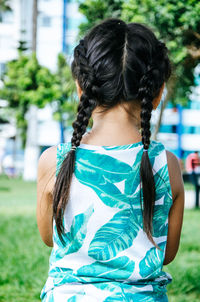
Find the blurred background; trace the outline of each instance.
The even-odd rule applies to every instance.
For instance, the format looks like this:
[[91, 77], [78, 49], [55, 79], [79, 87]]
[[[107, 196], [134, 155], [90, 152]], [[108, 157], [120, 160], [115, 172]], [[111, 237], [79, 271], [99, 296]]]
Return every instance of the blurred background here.
[[39, 301], [39, 294], [47, 275], [50, 250], [44, 246], [39, 237], [35, 218], [36, 196], [37, 163], [40, 155], [46, 148], [59, 143], [69, 141], [72, 133], [71, 124], [75, 116], [78, 100], [70, 70], [70, 65], [73, 58], [73, 51], [78, 41], [92, 26], [109, 17], [119, 17], [128, 22], [140, 22], [149, 26], [160, 40], [166, 43], [172, 64], [173, 73], [164, 91], [162, 101], [152, 117], [152, 138], [163, 142], [166, 148], [176, 154], [180, 162], [184, 181], [186, 196], [184, 223], [180, 249], [175, 261], [165, 268], [174, 277], [174, 281], [169, 287], [169, 301], [200, 301], [200, 239], [199, 235], [200, 223], [199, 199], [200, 177], [200, 14], [200, 1], [194, 0], [84, 0], [0, 0], [0, 241], [1, 245], [0, 262], [0, 301]]

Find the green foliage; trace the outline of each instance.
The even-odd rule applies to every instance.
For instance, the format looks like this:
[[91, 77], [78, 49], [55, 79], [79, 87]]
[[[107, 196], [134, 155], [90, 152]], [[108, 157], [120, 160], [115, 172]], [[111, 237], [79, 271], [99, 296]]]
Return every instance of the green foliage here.
[[9, 3], [11, 1], [7, 0], [0, 0], [0, 11], [7, 11], [11, 10]]
[[60, 53], [58, 57], [58, 66], [57, 70], [54, 74], [47, 68], [40, 65], [34, 53], [31, 55], [26, 55], [20, 50], [18, 59], [8, 62], [5, 75], [3, 77], [3, 86], [0, 92], [0, 98], [7, 100], [9, 104], [9, 108], [13, 109], [15, 112], [17, 127], [21, 130], [21, 134], [23, 145], [25, 145], [27, 125], [27, 121], [25, 116], [31, 104], [35, 105], [39, 108], [43, 108], [47, 103], [56, 103], [55, 113], [54, 116], [59, 121], [63, 121], [63, 115], [67, 112], [67, 120], [70, 124], [74, 118], [77, 105], [75, 90], [75, 83], [72, 77], [70, 68], [65, 57]]
[[138, 0], [130, 0], [124, 2], [122, 14], [123, 19], [128, 22], [140, 22], [145, 24], [153, 29], [159, 39], [163, 40], [169, 49], [169, 53], [173, 69], [173, 79], [175, 84], [172, 95], [172, 101], [175, 103], [181, 103], [185, 104], [187, 102], [189, 93], [191, 92], [190, 88], [194, 83], [194, 76], [193, 74], [195, 66], [200, 62], [200, 17], [199, 19], [200, 11], [200, 2], [195, 0], [185, 0], [181, 1], [171, 0], [143, 0], [142, 2]]
[[52, 87], [54, 95], [54, 99], [56, 100], [56, 104], [57, 104], [54, 116], [57, 120], [61, 121], [63, 120], [63, 116], [66, 112], [67, 114], [67, 125], [71, 125], [72, 121], [74, 120], [78, 102], [77, 101], [76, 88], [74, 79], [72, 77], [71, 70], [69, 64], [68, 64], [65, 56], [61, 53], [58, 55], [57, 64], [57, 70], [55, 74], [55, 79]]
[[15, 109], [16, 117], [17, 127], [21, 129], [22, 137], [24, 146], [25, 142], [25, 135], [27, 128], [27, 122], [25, 118], [25, 115], [28, 110], [30, 105], [33, 104], [41, 108], [45, 106], [47, 103], [51, 102], [54, 96], [52, 88], [52, 84], [54, 81], [54, 77], [48, 69], [44, 67], [39, 64], [35, 54], [28, 56], [19, 51], [19, 55], [18, 59], [10, 61], [7, 65], [6, 72], [3, 78], [3, 87], [0, 91], [0, 97], [8, 101], [9, 107]]
[[79, 9], [82, 14], [86, 17], [86, 21], [82, 23], [79, 27], [81, 36], [85, 34], [90, 28], [99, 23], [104, 19], [112, 17], [119, 17], [121, 14], [122, 5], [124, 1], [120, 0], [109, 0], [105, 1], [97, 0], [89, 0], [81, 1], [79, 0], [80, 6], [79, 4]]

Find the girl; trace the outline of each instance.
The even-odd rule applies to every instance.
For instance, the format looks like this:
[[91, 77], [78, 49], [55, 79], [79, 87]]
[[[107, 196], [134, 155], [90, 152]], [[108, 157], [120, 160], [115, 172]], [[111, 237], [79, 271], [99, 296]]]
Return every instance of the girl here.
[[[162, 267], [173, 260], [178, 250], [181, 230], [184, 204], [184, 191], [180, 168], [176, 157], [165, 149], [162, 143], [150, 140], [150, 121], [152, 110], [156, 108], [160, 102], [165, 83], [170, 76], [171, 68], [165, 44], [158, 40], [149, 28], [141, 24], [135, 23], [126, 24], [119, 19], [109, 19], [94, 27], [80, 42], [74, 52], [74, 60], [72, 64], [72, 73], [77, 85], [77, 89], [80, 100], [76, 118], [72, 125], [74, 130], [70, 141], [47, 149], [40, 157], [38, 169], [38, 188], [37, 221], [42, 240], [52, 248], [48, 278], [41, 294], [42, 301], [96, 301], [100, 302], [121, 301], [167, 301], [166, 286], [171, 280], [171, 276], [162, 271]], [[92, 116], [93, 124], [90, 132], [85, 131]], [[49, 181], [49, 170], [53, 168], [53, 178]]]

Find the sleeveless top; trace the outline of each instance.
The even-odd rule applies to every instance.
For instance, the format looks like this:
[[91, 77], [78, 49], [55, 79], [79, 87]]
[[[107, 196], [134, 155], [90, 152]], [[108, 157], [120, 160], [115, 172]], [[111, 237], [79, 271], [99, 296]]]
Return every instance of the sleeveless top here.
[[[166, 286], [172, 279], [170, 275], [162, 270], [165, 253], [168, 228], [168, 216], [172, 201], [172, 194], [169, 179], [166, 151], [162, 143], [152, 140], [148, 152], [153, 169], [156, 191], [156, 196], [153, 219], [153, 239], [161, 249], [156, 248], [149, 240], [143, 229], [143, 224], [140, 197], [142, 198], [142, 189], [140, 185], [140, 164], [143, 151], [143, 146], [142, 142], [118, 146], [102, 146], [83, 144], [76, 148], [75, 159], [75, 166], [71, 184], [69, 198], [64, 215], [64, 225], [65, 231], [64, 235], [65, 245], [62, 244], [58, 236], [56, 226], [53, 220], [53, 247], [50, 258], [50, 266], [47, 281], [41, 292], [41, 301], [70, 301], [104, 302], [119, 301], [143, 301], [147, 302], [156, 301], [168, 301], [166, 293]], [[57, 160], [56, 177], [67, 153], [71, 147], [71, 142], [57, 145]]]

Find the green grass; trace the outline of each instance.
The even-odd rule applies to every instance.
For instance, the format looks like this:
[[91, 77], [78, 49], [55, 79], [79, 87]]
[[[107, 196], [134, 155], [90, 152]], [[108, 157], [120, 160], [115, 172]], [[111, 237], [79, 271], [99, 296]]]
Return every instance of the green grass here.
[[[36, 187], [35, 183], [25, 183], [21, 180], [11, 179], [9, 180], [5, 177], [0, 177], [0, 302], [31, 302], [40, 301], [39, 296], [47, 277], [50, 249], [43, 244], [40, 238], [39, 233], [37, 228], [35, 211], [36, 209]], [[200, 210], [185, 210], [184, 223], [179, 252], [175, 260], [164, 269], [173, 276], [173, 281], [168, 287], [169, 302], [196, 302], [200, 301], [200, 239], [199, 235], [200, 223]]]
[[195, 186], [191, 183], [184, 183], [185, 190], [193, 190], [191, 191], [195, 190]]

